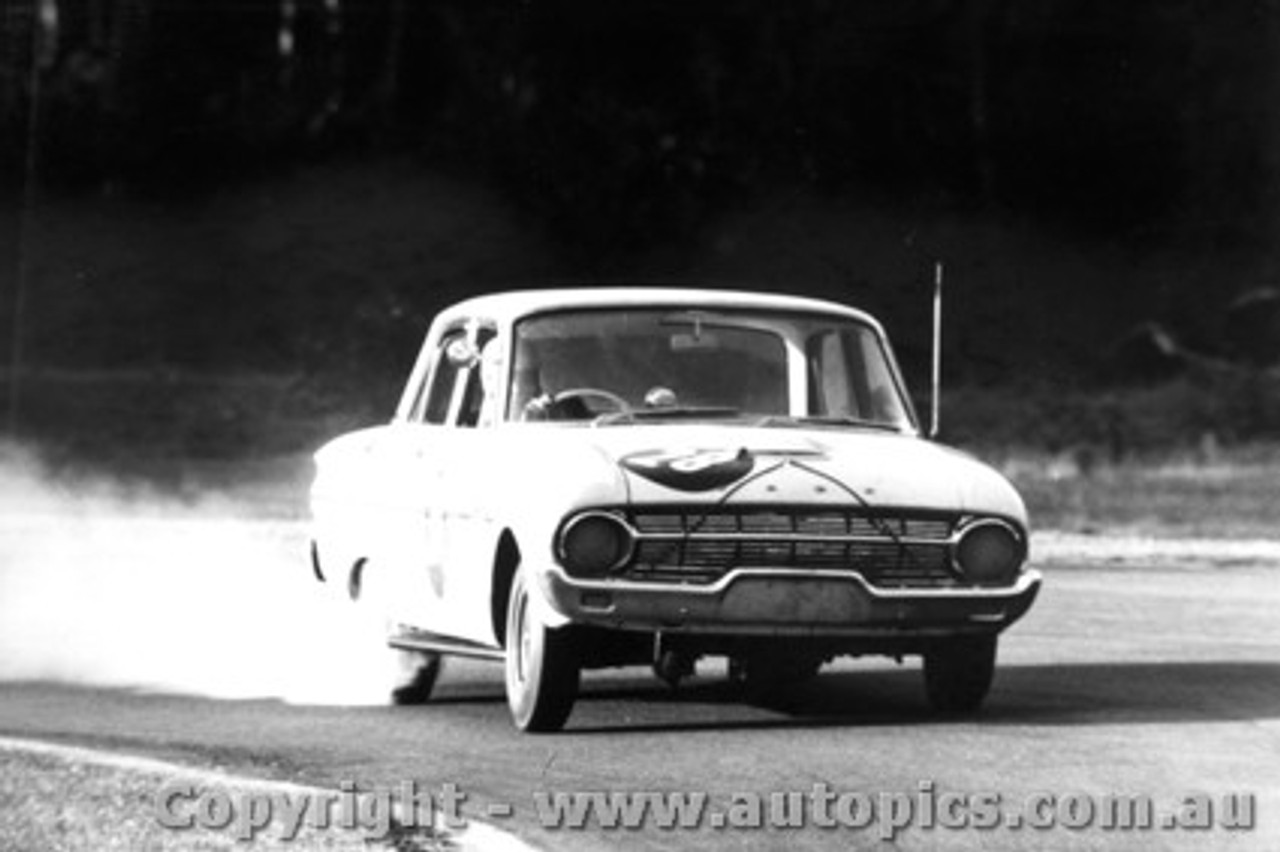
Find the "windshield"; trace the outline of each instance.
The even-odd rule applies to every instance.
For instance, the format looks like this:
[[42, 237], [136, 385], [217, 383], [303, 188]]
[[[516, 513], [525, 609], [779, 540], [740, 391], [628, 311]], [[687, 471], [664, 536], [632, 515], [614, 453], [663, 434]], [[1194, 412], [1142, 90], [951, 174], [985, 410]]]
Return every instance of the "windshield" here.
[[827, 421], [905, 429], [913, 424], [881, 339], [871, 327], [845, 316], [766, 313], [758, 311], [628, 308], [567, 311], [538, 315], [519, 322], [515, 330], [508, 420], [656, 419], [705, 417]]

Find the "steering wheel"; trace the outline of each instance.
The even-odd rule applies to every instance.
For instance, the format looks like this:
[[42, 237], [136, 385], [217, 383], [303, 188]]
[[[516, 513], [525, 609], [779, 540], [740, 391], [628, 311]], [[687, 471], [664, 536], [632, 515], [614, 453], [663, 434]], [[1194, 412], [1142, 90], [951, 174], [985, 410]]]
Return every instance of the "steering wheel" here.
[[587, 405], [585, 401], [589, 399], [600, 399], [608, 402], [614, 411], [625, 413], [631, 410], [630, 404], [620, 396], [610, 391], [602, 389], [589, 387], [581, 387], [563, 390], [551, 396], [551, 406], [552, 410], [560, 409], [573, 400], [578, 400], [581, 408], [585, 410], [584, 418], [596, 415], [595, 409]]

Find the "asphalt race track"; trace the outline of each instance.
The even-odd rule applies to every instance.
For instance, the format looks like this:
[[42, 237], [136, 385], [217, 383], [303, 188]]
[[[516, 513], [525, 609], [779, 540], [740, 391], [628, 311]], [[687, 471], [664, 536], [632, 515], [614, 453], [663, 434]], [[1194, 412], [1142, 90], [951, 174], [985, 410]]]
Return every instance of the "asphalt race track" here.
[[[795, 849], [1280, 848], [1280, 567], [1264, 550], [1216, 558], [1212, 547], [1182, 559], [1144, 547], [1047, 548], [1045, 589], [1029, 617], [1005, 636], [996, 686], [981, 718], [946, 722], [926, 713], [916, 662], [842, 661], [779, 703], [745, 704], [711, 664], [675, 693], [639, 669], [586, 675], [582, 698], [562, 735], [522, 737], [510, 727], [497, 666], [457, 661], [446, 671], [432, 706], [403, 709], [376, 704], [382, 650], [357, 644], [366, 636], [308, 576], [301, 523], [215, 513], [207, 506], [157, 512], [83, 505], [78, 513], [39, 504], [4, 514], [0, 527], [0, 735], [68, 742], [325, 786], [391, 787], [412, 778], [427, 791], [452, 783], [466, 796], [466, 811], [547, 849], [791, 848]], [[1150, 796], [1158, 812], [1175, 811], [1185, 796], [1256, 795], [1256, 826], [1252, 831], [1100, 829], [1073, 810], [1057, 828], [946, 828], [920, 819], [885, 843], [879, 823], [856, 829], [807, 816], [804, 827], [754, 828], [738, 823], [681, 828], [549, 828], [540, 825], [534, 798], [540, 793], [584, 791], [702, 793], [725, 805], [743, 796], [814, 792], [912, 797], [916, 809], [949, 793], [996, 795], [1016, 809], [1034, 797]]]

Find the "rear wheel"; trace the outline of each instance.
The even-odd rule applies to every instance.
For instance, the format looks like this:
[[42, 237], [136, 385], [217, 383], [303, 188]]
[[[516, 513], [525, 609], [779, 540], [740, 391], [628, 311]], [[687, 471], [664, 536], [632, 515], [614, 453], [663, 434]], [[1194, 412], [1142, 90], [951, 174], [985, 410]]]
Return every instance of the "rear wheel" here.
[[939, 642], [925, 652], [923, 659], [924, 682], [929, 703], [935, 711], [950, 715], [959, 715], [974, 712], [980, 707], [988, 693], [994, 677], [998, 638], [994, 635], [980, 636], [956, 636]]
[[[370, 563], [365, 559], [359, 559], [352, 567], [348, 575], [347, 592], [368, 632], [370, 640], [384, 646], [396, 635], [397, 631], [394, 621], [389, 615], [385, 579], [375, 567], [372, 575], [374, 583], [370, 584]], [[390, 698], [393, 704], [405, 706], [426, 704], [429, 700], [443, 665], [443, 658], [439, 653], [399, 649], [389, 649], [396, 657], [396, 670], [390, 686]]]
[[560, 730], [568, 719], [577, 695], [580, 677], [579, 660], [569, 630], [548, 628], [542, 623], [530, 598], [529, 581], [523, 571], [517, 571], [512, 585], [507, 614], [505, 673], [507, 699], [513, 720], [518, 729], [528, 732], [548, 732]]
[[396, 649], [399, 666], [399, 677], [391, 695], [394, 704], [402, 706], [422, 705], [429, 701], [443, 665], [443, 658], [439, 653], [402, 650]]

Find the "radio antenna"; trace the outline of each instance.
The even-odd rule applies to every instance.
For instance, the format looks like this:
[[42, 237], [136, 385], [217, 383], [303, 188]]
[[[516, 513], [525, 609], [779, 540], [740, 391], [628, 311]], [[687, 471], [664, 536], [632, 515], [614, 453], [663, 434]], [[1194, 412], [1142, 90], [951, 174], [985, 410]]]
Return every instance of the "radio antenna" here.
[[935, 261], [934, 266], [932, 371], [931, 419], [929, 437], [937, 439], [940, 429], [940, 409], [942, 354], [942, 300], [944, 269], [941, 261]]

